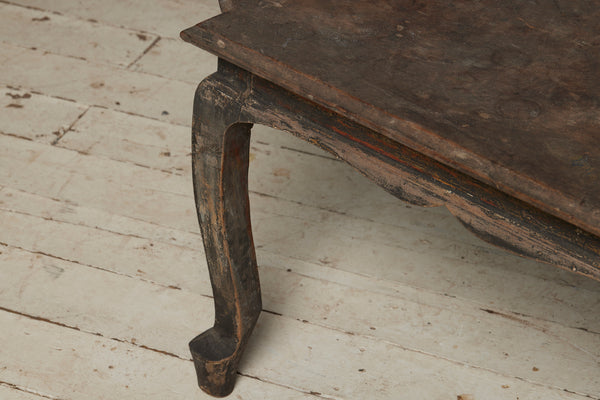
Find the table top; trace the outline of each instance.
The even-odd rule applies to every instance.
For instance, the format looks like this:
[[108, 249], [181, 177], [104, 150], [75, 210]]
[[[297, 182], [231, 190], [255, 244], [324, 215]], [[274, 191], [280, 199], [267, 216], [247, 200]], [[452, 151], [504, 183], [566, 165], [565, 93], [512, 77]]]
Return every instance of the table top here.
[[229, 11], [182, 32], [184, 39], [256, 74], [377, 131], [397, 141], [595, 234], [600, 234], [600, 2], [577, 0], [501, 1], [494, 0], [468, 1], [371, 0], [367, 1], [335, 0], [242, 0]]

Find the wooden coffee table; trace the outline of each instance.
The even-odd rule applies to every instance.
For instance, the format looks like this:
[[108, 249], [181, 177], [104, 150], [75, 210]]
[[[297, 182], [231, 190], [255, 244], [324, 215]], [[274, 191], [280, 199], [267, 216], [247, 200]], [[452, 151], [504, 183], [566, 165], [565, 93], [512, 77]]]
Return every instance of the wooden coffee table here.
[[218, 71], [200, 83], [195, 98], [193, 125], [193, 171], [196, 202], [213, 288], [216, 313], [214, 326], [190, 342], [200, 387], [214, 396], [224, 396], [232, 392], [238, 363], [261, 310], [260, 288], [251, 229], [247, 185], [250, 131], [254, 122], [290, 132], [338, 156], [396, 196], [417, 206], [445, 206], [471, 231], [484, 240], [518, 253], [600, 280], [600, 22], [600, 2], [577, 0], [504, 1], [330, 0], [221, 0], [222, 14], [181, 32], [183, 39], [219, 56]]

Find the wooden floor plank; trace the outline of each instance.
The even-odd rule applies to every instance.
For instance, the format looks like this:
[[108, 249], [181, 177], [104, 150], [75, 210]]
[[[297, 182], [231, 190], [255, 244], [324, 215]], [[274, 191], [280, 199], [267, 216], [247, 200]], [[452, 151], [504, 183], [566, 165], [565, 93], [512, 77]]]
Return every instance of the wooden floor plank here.
[[[555, 390], [531, 384], [521, 379], [504, 377], [482, 370], [468, 368], [470, 373], [463, 375], [463, 366], [402, 349], [384, 342], [373, 342], [362, 337], [343, 334], [325, 334], [320, 327], [300, 322], [293, 324], [278, 324], [276, 316], [264, 315], [260, 319], [242, 366], [257, 363], [256, 373], [272, 370], [279, 374], [291, 374], [300, 385], [310, 385], [313, 391], [350, 398], [393, 399], [401, 398], [412, 399], [452, 399], [464, 394], [470, 394], [476, 399], [565, 399], [581, 397], [561, 390]], [[283, 361], [279, 355], [284, 348], [289, 354]]]
[[196, 85], [170, 80], [152, 75], [131, 72], [114, 66], [94, 64], [84, 60], [47, 53], [40, 50], [33, 50], [0, 42], [0, 63], [2, 70], [0, 77], [0, 84], [27, 89], [34, 89], [36, 93], [73, 100], [86, 105], [97, 105], [184, 125], [191, 122], [192, 100]]
[[[65, 222], [76, 226], [55, 239], [51, 236], [40, 242], [34, 242], [31, 236], [25, 233], [5, 236], [14, 244], [37, 251], [53, 250], [57, 255], [70, 258], [83, 263], [93, 263], [94, 257], [86, 256], [86, 252], [97, 255], [102, 247], [91, 241], [73, 251], [69, 241], [95, 234], [107, 237], [113, 231], [124, 238], [112, 240], [117, 244], [131, 236], [133, 241], [127, 245], [129, 250], [144, 256], [144, 249], [152, 246], [174, 245], [179, 254], [189, 254], [185, 258], [192, 262], [193, 257], [190, 252], [202, 252], [202, 247], [199, 234], [166, 227], [73, 204], [67, 204], [38, 196], [5, 188], [0, 191], [0, 208], [26, 215], [10, 217], [16, 220], [15, 227], [29, 219], [33, 225], [37, 224], [35, 216], [42, 217], [41, 223]], [[597, 332], [599, 323], [595, 310], [598, 300], [598, 286], [589, 280], [577, 287], [566, 285], [561, 281], [517, 275], [499, 265], [471, 278], [472, 283], [450, 293], [464, 293], [460, 298], [472, 300], [478, 307], [492, 307], [521, 313], [543, 319], [556, 320], [570, 326], [580, 326]], [[289, 257], [290, 248], [284, 247], [264, 252], [262, 244], [270, 238], [280, 236], [290, 224], [290, 219], [283, 216], [263, 216], [264, 223], [259, 225], [257, 240], [259, 247], [258, 256], [262, 264], [283, 269], [291, 268], [301, 274], [325, 280], [342, 281], [345, 285], [398, 296], [402, 290], [407, 290], [410, 279], [383, 280], [366, 278], [365, 273], [373, 270], [377, 265], [352, 274], [316, 263], [305, 262]], [[477, 266], [453, 262], [446, 258], [447, 263], [438, 265], [440, 278], [445, 277], [446, 285], [458, 287], [470, 270], [477, 268]], [[367, 249], [373, 246], [368, 236], [357, 242], [352, 245]], [[386, 264], [390, 270], [394, 267], [403, 271], [405, 261]], [[267, 197], [264, 209], [275, 209], [278, 204]], [[490, 275], [497, 269], [512, 285], [501, 285], [502, 275]], [[127, 265], [127, 261], [120, 262], [110, 261], [110, 257], [103, 260], [112, 265]], [[396, 249], [396, 253], [409, 258], [410, 252]], [[101, 226], [104, 233], [95, 233], [93, 228]], [[447, 300], [456, 296], [449, 293], [442, 293]], [[490, 282], [495, 282], [495, 290], [490, 290]], [[437, 257], [444, 257], [443, 248]], [[72, 239], [66, 236], [67, 232], [72, 232]], [[348, 281], [348, 277], [360, 277]], [[509, 288], [512, 292], [511, 296], [507, 296]], [[335, 224], [339, 226], [342, 221], [338, 220]], [[291, 213], [299, 210], [291, 208]], [[479, 281], [473, 279], [479, 275]], [[341, 233], [334, 234], [333, 239]], [[528, 300], [536, 298], [534, 302]]]
[[191, 158], [190, 153], [191, 131], [190, 127], [169, 124], [162, 121], [158, 121], [101, 108], [92, 107], [89, 112], [74, 125], [72, 131], [67, 134], [58, 142], [58, 146], [97, 156], [104, 157], [119, 161], [129, 162], [178, 174], [191, 174]]
[[41, 0], [10, 0], [11, 3], [72, 16], [76, 16], [83, 19], [91, 19], [115, 26], [124, 26], [128, 28], [153, 33], [172, 38], [178, 38], [180, 30], [218, 14], [219, 10], [217, 1], [209, 0], [181, 1], [157, 0], [149, 7], [147, 2], [142, 0], [89, 0], [85, 1], [75, 0], [55, 0], [51, 1]]
[[[2, 4], [0, 10], [3, 14], [3, 22], [0, 26], [0, 41], [28, 48], [35, 48], [57, 54], [84, 59], [91, 62], [113, 64], [126, 67], [134, 62], [151, 44], [158, 36], [126, 29], [108, 26], [87, 20], [22, 7], [8, 4]], [[28, 29], [19, 29], [25, 25]]]
[[[204, 294], [207, 290], [183, 290], [108, 272], [52, 257], [21, 250], [11, 246], [2, 246], [0, 257], [0, 269], [10, 282], [0, 295], [0, 306], [15, 312], [43, 318], [92, 334], [98, 333], [104, 336], [166, 352], [186, 360], [191, 360], [187, 346], [188, 341], [199, 333], [200, 327], [209, 325], [213, 319], [212, 300]], [[190, 268], [182, 264], [183, 276]]]
[[4, 400], [41, 400], [51, 398], [42, 394], [35, 394], [27, 391], [27, 389], [18, 387], [4, 383], [0, 383], [0, 398]]
[[[266, 309], [293, 319], [308, 321], [333, 329], [371, 337], [428, 354], [432, 354], [507, 375], [513, 374], [535, 381], [590, 393], [599, 383], [595, 374], [583, 374], [579, 371], [593, 370], [600, 359], [600, 336], [531, 319], [473, 307], [460, 301], [423, 293], [409, 299], [384, 295], [297, 275], [280, 269], [262, 266], [260, 270]], [[129, 340], [143, 336], [143, 331], [152, 330], [143, 320], [150, 320], [164, 326], [168, 326], [172, 309], [181, 310], [183, 304], [198, 304], [198, 295], [210, 296], [211, 291], [202, 253], [187, 251], [173, 245], [165, 245], [91, 229], [13, 214], [1, 216], [13, 237], [1, 237], [0, 241], [38, 253], [55, 255], [61, 258], [76, 256], [79, 263], [112, 271], [122, 275], [109, 274], [107, 284], [92, 276], [104, 274], [91, 268], [91, 272], [55, 259], [33, 255], [27, 259], [21, 251], [10, 248], [4, 251], [2, 267], [10, 280], [0, 300], [6, 307], [34, 315], [43, 315], [90, 332], [101, 331], [123, 325], [109, 316], [121, 313], [139, 316], [134, 319], [128, 318], [126, 324], [141, 330], [123, 337], [114, 332], [105, 332], [106, 336]], [[185, 336], [177, 340], [169, 335], [169, 343], [156, 343], [153, 337], [145, 345], [181, 355], [187, 354]], [[146, 293], [135, 290], [128, 280], [121, 282], [123, 275], [160, 284]], [[206, 305], [202, 315], [209, 317], [198, 326], [209, 326], [213, 301], [204, 297]], [[171, 302], [184, 295], [179, 306], [151, 305], [165, 295]], [[97, 308], [94, 304], [95, 294], [104, 292], [106, 297], [119, 300], [112, 309], [102, 295]], [[165, 309], [164, 322], [153, 312], [141, 321], [145, 306], [149, 310]], [[49, 275], [63, 278], [62, 285], [43, 286]], [[17, 234], [18, 227], [30, 232], [30, 226], [36, 226], [36, 236], [29, 238]], [[60, 298], [64, 287], [71, 287], [68, 300]], [[35, 276], [30, 263], [43, 260]], [[81, 315], [93, 315], [97, 325], [81, 319]], [[566, 359], [574, 368], [559, 374]], [[193, 315], [173, 316], [182, 321], [194, 320]], [[60, 239], [45, 239], [56, 231], [62, 232]], [[104, 248], [119, 249], [109, 254], [101, 255]], [[150, 299], [136, 305], [132, 298]], [[137, 306], [132, 309], [124, 307], [123, 303]], [[174, 327], [181, 333], [187, 332], [181, 327]], [[73, 313], [77, 319], [69, 319], [69, 313]], [[188, 330], [187, 339], [195, 335]], [[188, 292], [194, 293], [191, 298], [186, 298]], [[70, 277], [65, 271], [73, 270]]]
[[87, 110], [86, 106], [72, 102], [33, 94], [27, 91], [1, 87], [0, 92], [0, 118], [1, 122], [0, 132], [33, 140], [43, 143], [51, 143], [56, 140]]
[[[21, 143], [16, 139], [8, 137], [0, 137], [0, 141], [6, 145], [0, 151], [0, 155], [4, 155], [6, 176], [4, 183], [25, 190], [28, 180], [20, 178], [19, 173], [28, 175], [35, 170], [40, 185], [33, 191], [54, 198], [66, 195], [73, 186], [82, 185], [82, 180], [92, 181], [104, 177], [102, 181], [95, 184], [88, 182], [86, 193], [72, 193], [70, 200], [91, 205], [109, 201], [120, 202], [120, 198], [100, 196], [99, 191], [114, 190], [115, 195], [119, 192], [151, 191], [157, 199], [157, 203], [149, 202], [146, 207], [169, 207], [173, 211], [167, 215], [147, 213], [136, 204], [134, 209], [123, 211], [128, 215], [137, 215], [143, 219], [181, 229], [198, 232], [197, 224], [189, 207], [192, 196], [189, 176], [179, 176], [132, 165], [127, 165], [102, 158], [92, 157], [75, 152], [44, 146], [33, 142]], [[460, 231], [467, 242], [475, 242], [483, 251], [487, 248], [496, 251], [465, 232], [458, 222], [449, 217], [442, 220], [448, 225], [440, 225], [440, 218], [430, 214], [426, 232], [430, 233], [453, 232], [445, 227], [453, 226]], [[292, 218], [299, 214], [303, 220], [307, 219], [321, 222], [325, 211], [301, 204], [291, 206], [298, 209], [287, 215]], [[400, 246], [409, 249], [423, 247], [429, 248], [432, 243], [424, 241], [420, 243], [400, 236], [394, 241], [387, 239], [384, 243], [394, 242], [394, 246]], [[264, 194], [284, 199], [291, 196], [285, 189], [293, 185], [286, 183], [280, 187], [274, 184], [275, 191], [269, 190]], [[272, 164], [265, 166], [266, 171], [261, 171], [258, 164], [254, 182], [260, 180], [260, 176], [269, 175], [269, 170], [274, 168]], [[332, 185], [336, 180], [335, 173], [339, 171], [335, 170], [327, 177]], [[174, 216], [178, 208], [186, 211], [185, 217]], [[272, 210], [275, 215], [285, 212], [283, 206]], [[253, 210], [260, 220], [259, 214], [262, 210], [259, 203]], [[367, 182], [346, 167], [346, 171], [361, 179], [357, 183]], [[400, 207], [396, 211], [410, 214], [412, 210]], [[300, 182], [292, 187], [293, 192], [300, 192]], [[309, 197], [304, 199], [306, 204], [315, 203]], [[292, 156], [286, 160], [280, 160], [281, 164], [298, 154], [293, 152]], [[339, 187], [341, 192], [349, 187], [345, 185]], [[351, 230], [360, 230], [358, 219], [356, 227]], [[332, 169], [336, 167], [334, 163], [326, 166]], [[17, 148], [21, 149], [21, 154], [12, 150]], [[47, 179], [48, 174], [52, 175], [54, 179]], [[187, 207], [181, 205], [188, 201]], [[306, 211], [300, 215], [300, 209]], [[298, 168], [308, 163], [303, 162]], [[29, 170], [22, 170], [27, 165]], [[130, 197], [122, 196], [127, 201]], [[399, 245], [404, 241], [405, 246]], [[348, 185], [354, 189], [354, 185]]]
[[[386, 201], [395, 200], [386, 210], [388, 214], [399, 218], [402, 227], [421, 230], [427, 234], [416, 240], [406, 237], [400, 232], [375, 227], [370, 231], [361, 225], [364, 220], [357, 220], [352, 233], [365, 235], [380, 234], [383, 243], [409, 250], [427, 249], [422, 255], [428, 257], [432, 256], [430, 236], [434, 235], [445, 237], [450, 236], [473, 247], [462, 248], [452, 241], [440, 247], [444, 250], [444, 257], [452, 254], [468, 263], [487, 263], [491, 267], [503, 263], [508, 268], [521, 269], [524, 273], [549, 274], [555, 278], [557, 273], [553, 268], [533, 267], [534, 263], [510, 256], [485, 244], [472, 236], [448, 213], [429, 213], [422, 209], [407, 208], [395, 199], [379, 191], [369, 182], [351, 170], [328, 160], [307, 159], [299, 153], [280, 151], [270, 157], [264, 152], [269, 150], [259, 143], [253, 148], [256, 155], [251, 167], [251, 189], [259, 185], [280, 165], [287, 165], [298, 171], [306, 169], [319, 170], [324, 182], [334, 186], [340, 181], [339, 176], [350, 176], [351, 183], [335, 187], [335, 193], [347, 193], [349, 199], [355, 193], [373, 192], [369, 195], [377, 199], [376, 193], [382, 199], [367, 209], [362, 202], [346, 201], [345, 208], [352, 210], [349, 214], [360, 216], [369, 221], [381, 219]], [[154, 190], [151, 195], [157, 200], [145, 202], [143, 207], [126, 202], [120, 214], [133, 216], [180, 229], [197, 232], [197, 227], [190, 200], [177, 197], [166, 200], [164, 191], [171, 191], [191, 197], [190, 178], [163, 174], [137, 167], [123, 168], [122, 163], [112, 163], [107, 160], [68, 153], [58, 150], [49, 150], [31, 143], [26, 145], [14, 144], [28, 147], [36, 154], [42, 151], [47, 157], [35, 156], [37, 161], [51, 160], [53, 179], [44, 178], [50, 171], [45, 164], [39, 168], [39, 183], [32, 191], [50, 197], [58, 197], [57, 190], [67, 191], [61, 196], [69, 195], [71, 200], [106, 209], [120, 208], [113, 204], [108, 206], [107, 201], [128, 200], [127, 196], [119, 197], [118, 193], [136, 192], [131, 186]], [[295, 199], [305, 204], [312, 204], [320, 208], [327, 208], [327, 199], [340, 197], [326, 195], [333, 192], [323, 187], [321, 192], [301, 190], [306, 186], [304, 177], [293, 183], [275, 176], [265, 194], [282, 198]], [[299, 205], [290, 213], [288, 206], [273, 208], [272, 203], [269, 207], [275, 214], [302, 215], [302, 219], [311, 219], [320, 223], [326, 218], [331, 219], [335, 215], [319, 209], [315, 210]], [[295, 255], [307, 261], [330, 265], [335, 261], [334, 254], [320, 254], [312, 247], [307, 251], [293, 243], [297, 239], [289, 233], [290, 245], [297, 247]], [[8, 174], [7, 181], [22, 188], [29, 180], [19, 178], [18, 174], [24, 171], [19, 165], [20, 156], [15, 155], [13, 151], [8, 151], [6, 156], [15, 159], [6, 167], [14, 169], [14, 173]], [[85, 180], [95, 180], [101, 174], [105, 174], [109, 187], [102, 180], [95, 184], [88, 183], [86, 191], [70, 193], [69, 189]], [[564, 272], [560, 278], [571, 284], [587, 283], [584, 279]], [[386, 269], [388, 278], [406, 273], [393, 267]], [[360, 270], [364, 264], [365, 256], [356, 258], [354, 270]], [[173, 211], [164, 215], [156, 212], [156, 205], [165, 210], [165, 204]], [[260, 208], [253, 205], [253, 214], [256, 221], [260, 221]], [[100, 190], [106, 194], [112, 186], [115, 194], [107, 197], [94, 190]], [[64, 157], [68, 159], [78, 158], [71, 168], [67, 162], [61, 161]], [[76, 174], [84, 175], [63, 174], [63, 168], [56, 168], [60, 165]], [[179, 210], [187, 210], [184, 218], [175, 217]], [[180, 150], [172, 153], [182, 159], [184, 150]], [[287, 238], [277, 233], [276, 238], [280, 242]], [[503, 262], [505, 256], [513, 260], [509, 263]], [[183, 141], [183, 131], [179, 131], [179, 140]], [[449, 290], [446, 286], [436, 290], [443, 291]], [[255, 224], [258, 233], [262, 224]], [[38, 164], [31, 165], [27, 163], [29, 170]], [[129, 182], [123, 185], [113, 182]], [[415, 260], [417, 265], [424, 260]], [[424, 282], [435, 282], [425, 278]], [[320, 197], [326, 200], [319, 202]], [[343, 221], [351, 221], [342, 217]], [[68, 141], [69, 134], [64, 139]], [[485, 297], [485, 287], [482, 292]], [[298, 250], [305, 252], [298, 254]]]
[[[190, 154], [191, 128], [145, 118], [107, 109], [93, 107], [74, 125], [72, 130], [61, 139], [58, 146], [120, 161], [132, 162], [146, 167], [166, 170], [174, 173], [191, 175], [191, 159]], [[336, 159], [314, 146], [284, 133], [258, 125], [253, 131], [252, 159], [256, 159], [258, 152], [265, 158], [275, 152], [289, 153], [290, 151], [334, 160]]]
[[[319, 315], [328, 315], [334, 331], [308, 323], [301, 317], [312, 318], [305, 310], [295, 314], [284, 309], [276, 309], [288, 318], [265, 315], [260, 320], [269, 320], [285, 333], [278, 339], [281, 349], [272, 350], [285, 355], [288, 325], [301, 326], [311, 334], [298, 336], [298, 342], [320, 338], [343, 342], [333, 346], [342, 354], [355, 353], [350, 347], [356, 345], [364, 349], [395, 343], [392, 348], [411, 349], [411, 335], [420, 342], [442, 338], [459, 353], [469, 352], [472, 347], [482, 345], [489, 351], [478, 357], [499, 360], [508, 371], [500, 375], [482, 370], [494, 382], [515, 374], [543, 386], [552, 386], [582, 393], [591, 393], [598, 384], [596, 374], [581, 374], [581, 371], [592, 370], [597, 362], [582, 346], [566, 346], [547, 332], [535, 331], [527, 324], [520, 327], [516, 321], [464, 315], [460, 309], [446, 315], [442, 310], [435, 311], [422, 304], [413, 304], [420, 309], [411, 312], [409, 304], [374, 296], [371, 303], [357, 289], [340, 301], [338, 297], [345, 289], [332, 284], [323, 287], [319, 281], [302, 278], [295, 280], [293, 289], [281, 287], [279, 297], [285, 296], [288, 303], [302, 309], [319, 309], [315, 304], [306, 303], [299, 298], [317, 297], [316, 293], [329, 293], [328, 298], [323, 298], [321, 308], [335, 301], [335, 311]], [[140, 346], [173, 354], [183, 359], [189, 358], [186, 343], [200, 327], [209, 325], [212, 317], [212, 300], [184, 290], [177, 290], [131, 279], [125, 280], [116, 275], [40, 255], [26, 254], [20, 250], [9, 247], [2, 252], [0, 266], [11, 279], [0, 299], [2, 307], [23, 314], [38, 316], [83, 332], [114, 338]], [[308, 357], [301, 361], [295, 356], [283, 358], [289, 365], [284, 366], [298, 371], [300, 378], [287, 378], [283, 368], [278, 371], [261, 368], [262, 363], [246, 363], [242, 373], [287, 386], [299, 387], [306, 391], [315, 391], [308, 382], [298, 383], [315, 372]], [[434, 348], [430, 347], [401, 351], [397, 356], [405, 362], [416, 357], [416, 369], [445, 353], [437, 349], [436, 356], [429, 355]], [[334, 325], [347, 318], [348, 325], [360, 326], [361, 319], [373, 314], [393, 316], [389, 322], [369, 320], [365, 325], [376, 324], [376, 327], [364, 327], [364, 334], [351, 329], [346, 335], [338, 332], [346, 327]], [[444, 360], [442, 364], [448, 364], [442, 375], [455, 375], [459, 381], [470, 381], [472, 368], [466, 368]], [[481, 332], [467, 330], [459, 334], [448, 331], [453, 320], [460, 320], [459, 328], [480, 326]], [[273, 290], [272, 282], [277, 281], [280, 287], [292, 283], [280, 275], [266, 280], [268, 289]], [[487, 339], [491, 334], [486, 330], [510, 332], [516, 337]], [[335, 376], [341, 387], [350, 385], [354, 374]], [[396, 338], [406, 338], [398, 343], [385, 329], [397, 329], [404, 325], [409, 333], [397, 331]], [[375, 386], [371, 380], [393, 380], [394, 376], [380, 377], [368, 376], [366, 384]], [[514, 354], [496, 353], [497, 340]], [[393, 317], [394, 309], [404, 316], [414, 316], [412, 322]], [[539, 343], [545, 343], [544, 353], [534, 352]], [[566, 359], [572, 367], [571, 371], [561, 371]], [[352, 361], [373, 364], [376, 360], [353, 359]], [[265, 353], [270, 354], [273, 345], [264, 344]], [[411, 379], [425, 379], [426, 375], [420, 376], [413, 372]], [[335, 359], [336, 353], [326, 350], [330, 358]], [[384, 392], [380, 398], [390, 398], [391, 393]], [[389, 308], [391, 313], [382, 312], [378, 307]], [[299, 369], [298, 362], [304, 363], [305, 372]], [[476, 338], [483, 343], [471, 343]], [[297, 345], [296, 352], [305, 346]], [[485, 369], [493, 369], [489, 362]], [[282, 303], [277, 298], [273, 305]]]
[[[207, 52], [198, 51], [187, 43], [183, 42], [179, 39], [165, 38], [161, 38], [144, 56], [131, 67], [131, 70], [158, 75], [166, 78], [183, 81], [193, 84], [197, 84], [203, 79], [217, 70], [217, 57]], [[177, 62], [173, 63], [174, 58]]]
[[[427, 287], [435, 292], [468, 299], [485, 307], [489, 306], [551, 320], [564, 309], [569, 310], [569, 326], [578, 326], [580, 320], [587, 321], [588, 328], [597, 331], [598, 320], [587, 316], [586, 310], [593, 309], [598, 300], [575, 296], [580, 287], [598, 293], [598, 284], [581, 279], [582, 285], [575, 287], [571, 285], [576, 276], [502, 253], [488, 252], [455, 242], [449, 243], [442, 240], [431, 242], [430, 233], [402, 229], [394, 230], [389, 227], [352, 219], [346, 216], [284, 202], [268, 197], [255, 197], [253, 214], [259, 259], [264, 251], [288, 257], [271, 265], [286, 269], [292, 255], [312, 265], [332, 267], [416, 287]], [[7, 174], [0, 184], [9, 185], [41, 195], [76, 203], [51, 217], [69, 221], [77, 204], [139, 219], [163, 226], [162, 237], [151, 237], [171, 244], [172, 230], [197, 233], [198, 229], [194, 213], [191, 193], [186, 196], [160, 191], [162, 178], [176, 179], [171, 174], [123, 165], [108, 167], [107, 160], [93, 160], [93, 157], [76, 154], [78, 168], [67, 174], [58, 164], [37, 164], [44, 160], [51, 160], [57, 155], [45, 157], [38, 155], [34, 163], [19, 163], [14, 159], [2, 169]], [[55, 247], [61, 242], [59, 237], [50, 236], [36, 245], [62, 252], [60, 256], [76, 255], [78, 262], [91, 263], [95, 258], [84, 258], [68, 243]], [[6, 198], [5, 202], [13, 205], [9, 208], [35, 214], [35, 208], [22, 208], [25, 203]], [[141, 229], [139, 236], [147, 235], [152, 226], [138, 228], [129, 223], [124, 225], [131, 232]], [[199, 248], [199, 238], [185, 237], [183, 244], [194, 249]], [[101, 245], [87, 243], [89, 254], [99, 254]], [[92, 166], [97, 165], [95, 175], [76, 175]], [[402, 238], [407, 245], [390, 243], [386, 236]], [[25, 178], [33, 171], [39, 175], [39, 181]], [[21, 238], [31, 244], [31, 236], [17, 235], [13, 239]], [[109, 218], [103, 217], [98, 223], [89, 221], [85, 223], [93, 227]], [[5, 148], [12, 154], [10, 143], [17, 139], [8, 139]], [[135, 185], [154, 184], [152, 191]], [[50, 153], [65, 153], [62, 149], [49, 148]], [[73, 235], [74, 240], [82, 234], [77, 230]], [[373, 248], [381, 254], [373, 257]], [[437, 279], [429, 279], [425, 271]], [[490, 285], [494, 285], [497, 289], [491, 292]], [[104, 179], [97, 178], [107, 172]], [[51, 209], [62, 210], [59, 205]], [[26, 143], [36, 148], [36, 143]], [[87, 167], [85, 159], [92, 163]], [[421, 237], [425, 242], [418, 244]], [[566, 282], [560, 282], [564, 275]]]
[[[160, 243], [141, 238], [116, 234], [87, 227], [55, 222], [20, 214], [2, 212], [4, 230], [0, 232], [0, 242], [41, 254], [48, 254], [84, 265], [115, 272], [125, 276], [135, 276], [155, 282], [161, 283], [165, 286], [182, 287], [197, 292], [211, 293], [208, 279], [200, 281], [200, 273], [205, 265], [203, 252]], [[168, 260], [157, 255], [165, 252], [170, 256]], [[176, 268], [166, 268], [166, 264], [178, 267]], [[63, 233], [60, 235], [53, 235], [57, 230]], [[207, 277], [203, 271], [202, 276]]]
[[[0, 380], [47, 394], [48, 398], [109, 400], [120, 399], [212, 399], [197, 388], [191, 361], [184, 360], [145, 349], [137, 346], [82, 332], [14, 314], [0, 311], [0, 333], [4, 339], [4, 344], [0, 349], [0, 354], [6, 368], [0, 369]], [[240, 377], [238, 387], [240, 399], [309, 399], [313, 396], [246, 377]]]
[[95, 228], [119, 234], [148, 239], [152, 241], [170, 244], [202, 252], [203, 248], [199, 231], [195, 232], [189, 232], [163, 226], [127, 216], [123, 216], [100, 208], [91, 208], [85, 205], [77, 205], [73, 202], [56, 199], [52, 199], [10, 188], [0, 186], [0, 207], [4, 210], [39, 217], [48, 220]]

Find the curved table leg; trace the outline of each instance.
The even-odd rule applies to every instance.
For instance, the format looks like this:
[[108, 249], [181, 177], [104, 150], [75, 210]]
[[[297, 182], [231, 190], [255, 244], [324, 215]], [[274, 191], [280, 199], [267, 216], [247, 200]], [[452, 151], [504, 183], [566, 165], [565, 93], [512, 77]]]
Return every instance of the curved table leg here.
[[225, 96], [215, 88], [210, 78], [198, 86], [195, 99], [192, 135], [192, 155], [194, 187], [197, 211], [203, 237], [215, 303], [215, 321], [213, 327], [195, 338], [189, 344], [196, 369], [199, 386], [206, 392], [214, 396], [226, 396], [233, 390], [239, 361], [261, 310], [261, 298], [256, 260], [251, 230], [248, 191], [248, 177], [249, 147], [251, 124], [237, 122], [239, 107], [235, 99]]

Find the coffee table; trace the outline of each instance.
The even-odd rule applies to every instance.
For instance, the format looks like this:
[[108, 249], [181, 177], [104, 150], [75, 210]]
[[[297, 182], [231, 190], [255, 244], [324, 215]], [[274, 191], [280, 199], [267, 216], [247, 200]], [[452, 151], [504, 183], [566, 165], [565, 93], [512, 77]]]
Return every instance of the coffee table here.
[[227, 396], [233, 389], [238, 363], [261, 310], [260, 288], [251, 228], [247, 178], [251, 124], [262, 124], [294, 134], [336, 155], [397, 197], [420, 206], [446, 206], [468, 229], [484, 240], [523, 255], [600, 280], [600, 23], [600, 3], [582, 0], [498, 1], [338, 0], [220, 0], [223, 14], [183, 31], [181, 38], [220, 57], [217, 71], [199, 84], [194, 103], [192, 156], [195, 198], [213, 288], [216, 313], [214, 326], [189, 342], [201, 388], [214, 396]]

